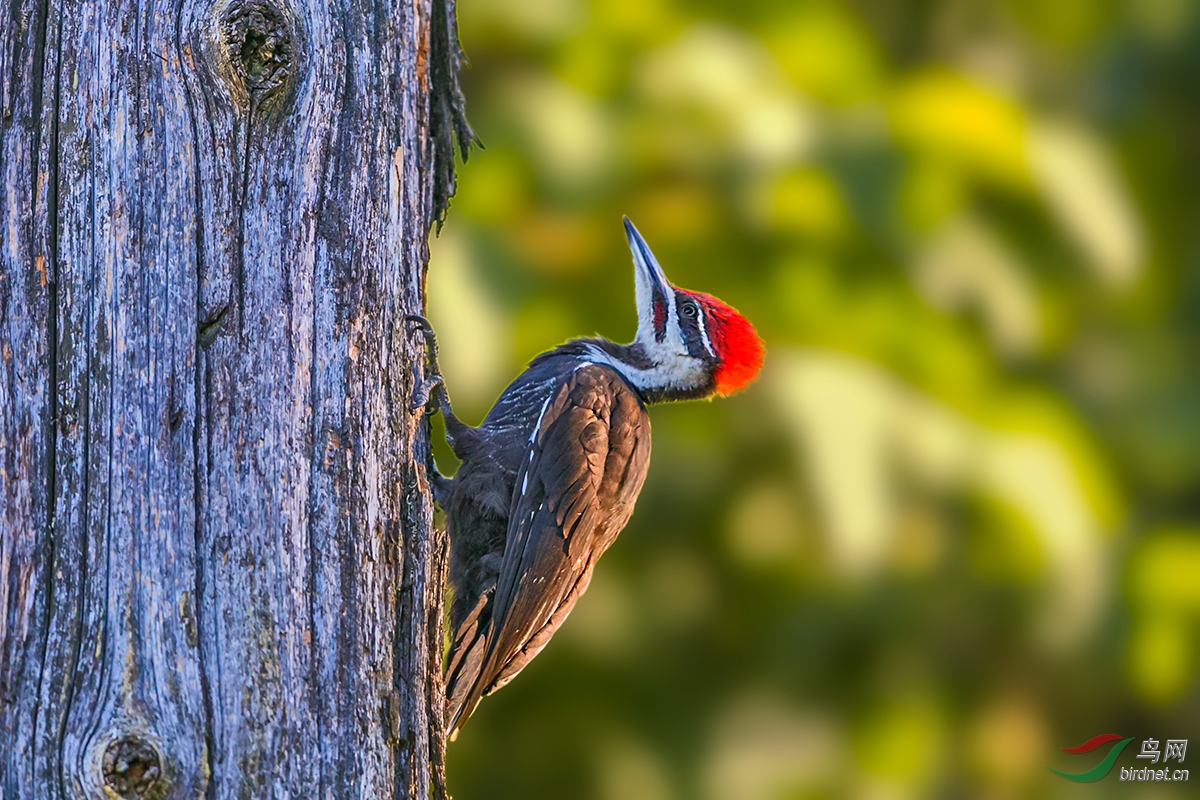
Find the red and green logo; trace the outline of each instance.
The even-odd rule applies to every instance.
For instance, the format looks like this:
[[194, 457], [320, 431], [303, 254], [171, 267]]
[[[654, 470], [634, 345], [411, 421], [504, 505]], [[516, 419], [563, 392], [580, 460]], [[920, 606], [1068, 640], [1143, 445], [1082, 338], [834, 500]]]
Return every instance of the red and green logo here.
[[1046, 768], [1062, 777], [1075, 782], [1095, 782], [1105, 777], [1112, 768], [1123, 750], [1134, 738], [1124, 738], [1117, 734], [1101, 734], [1076, 747], [1062, 748], [1066, 752], [1072, 754], [1088, 753], [1118, 739], [1120, 743], [1111, 748], [1103, 760], [1092, 769], [1079, 773], [1068, 773], [1050, 767]]

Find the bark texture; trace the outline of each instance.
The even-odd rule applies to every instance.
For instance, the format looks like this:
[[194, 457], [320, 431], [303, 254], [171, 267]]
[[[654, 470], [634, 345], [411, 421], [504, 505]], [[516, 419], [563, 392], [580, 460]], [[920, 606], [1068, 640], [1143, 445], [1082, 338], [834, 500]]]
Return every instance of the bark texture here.
[[0, 798], [425, 798], [438, 783], [441, 754], [440, 622], [444, 546], [434, 530], [424, 468], [428, 440], [421, 414], [409, 410], [424, 347], [403, 316], [422, 310], [428, 232], [453, 190], [451, 133], [469, 138], [454, 77], [459, 58], [451, 7], [444, 0], [10, 0], [0, 16]]

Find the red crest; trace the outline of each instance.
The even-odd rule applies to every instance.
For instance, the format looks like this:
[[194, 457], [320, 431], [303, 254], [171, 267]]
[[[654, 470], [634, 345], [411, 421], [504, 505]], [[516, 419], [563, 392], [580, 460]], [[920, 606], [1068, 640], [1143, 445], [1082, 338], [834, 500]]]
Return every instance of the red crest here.
[[699, 292], [688, 292], [695, 296], [705, 310], [705, 323], [709, 338], [720, 362], [715, 372], [715, 393], [721, 396], [727, 396], [742, 389], [756, 378], [763, 364], [765, 351], [763, 343], [751, 323], [733, 308], [715, 297]]

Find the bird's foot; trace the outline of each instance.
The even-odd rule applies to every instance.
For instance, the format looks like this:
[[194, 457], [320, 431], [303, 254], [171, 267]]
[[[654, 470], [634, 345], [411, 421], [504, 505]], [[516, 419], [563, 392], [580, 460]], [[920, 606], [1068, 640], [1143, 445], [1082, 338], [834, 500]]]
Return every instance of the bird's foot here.
[[438, 362], [438, 349], [436, 335], [431, 324], [425, 317], [417, 315], [407, 315], [406, 320], [419, 326], [424, 336], [426, 344], [426, 366], [423, 372], [425, 378], [414, 387], [412, 407], [413, 411], [424, 409], [426, 414], [431, 415], [440, 411], [443, 417], [446, 440], [458, 458], [463, 459], [469, 442], [474, 441], [473, 429], [463, 423], [455, 416]]
[[424, 409], [430, 415], [449, 408], [450, 402], [438, 361], [438, 348], [436, 334], [428, 319], [419, 315], [406, 315], [406, 321], [418, 325], [424, 337], [426, 346], [426, 366], [424, 370], [424, 379], [413, 388], [412, 410]]
[[429, 375], [425, 380], [414, 386], [412, 403], [411, 407], [413, 411], [424, 409], [427, 415], [434, 415], [440, 408], [440, 404], [434, 394], [439, 388], [444, 392], [444, 381], [441, 375]]

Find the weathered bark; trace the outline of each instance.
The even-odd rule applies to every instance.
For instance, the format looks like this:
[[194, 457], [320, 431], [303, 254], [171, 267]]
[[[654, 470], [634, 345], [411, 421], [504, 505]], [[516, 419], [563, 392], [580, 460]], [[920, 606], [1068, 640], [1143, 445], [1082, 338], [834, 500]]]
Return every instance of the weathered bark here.
[[450, 130], [470, 136], [459, 115], [453, 13], [446, 0], [340, 0], [10, 0], [0, 19], [0, 798], [374, 798], [427, 796], [440, 764], [440, 611], [444, 549], [433, 529], [425, 474], [427, 430], [409, 401], [424, 349], [403, 318], [422, 309], [428, 230], [453, 188]]

